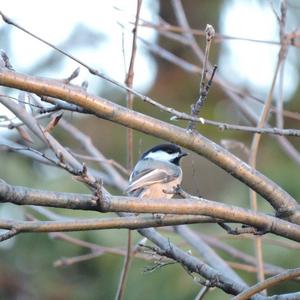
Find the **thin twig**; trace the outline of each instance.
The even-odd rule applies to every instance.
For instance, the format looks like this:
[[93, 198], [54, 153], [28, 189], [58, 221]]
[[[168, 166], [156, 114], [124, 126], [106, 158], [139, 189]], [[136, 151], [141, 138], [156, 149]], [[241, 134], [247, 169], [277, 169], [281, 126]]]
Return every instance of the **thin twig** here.
[[121, 172], [125, 175], [128, 176], [130, 175], [130, 172], [122, 165], [116, 161], [112, 159], [108, 159], [102, 160], [98, 158], [96, 158], [92, 156], [80, 154], [70, 150], [70, 151], [74, 156], [79, 158], [82, 159], [89, 161], [93, 161], [98, 162], [102, 164], [110, 164], [112, 165]]
[[[215, 31], [211, 25], [207, 25], [206, 30], [206, 46], [204, 55], [194, 37], [189, 31], [190, 27], [185, 14], [182, 4], [180, 0], [172, 0], [172, 3], [175, 14], [179, 24], [188, 31], [183, 34], [189, 42], [190, 46], [197, 57], [201, 60], [203, 65], [201, 77], [200, 82], [200, 93], [199, 98], [196, 103], [192, 107], [191, 113], [193, 117], [197, 116], [203, 103], [207, 97], [209, 89], [211, 85], [217, 67], [215, 66], [211, 72], [211, 77], [207, 84], [205, 82], [207, 72], [212, 69], [208, 59], [211, 42], [214, 37]], [[190, 121], [187, 128], [189, 132], [194, 129], [194, 122]]]
[[[126, 256], [126, 250], [121, 248], [113, 247], [108, 247], [102, 246], [84, 241], [73, 237], [67, 234], [59, 232], [49, 234], [52, 238], [65, 241], [78, 246], [87, 248], [91, 250], [90, 254], [95, 253], [95, 256], [83, 256], [85, 257], [79, 256], [70, 258], [66, 258], [60, 259], [54, 262], [54, 266], [64, 266], [74, 264], [80, 262], [84, 260], [92, 259], [98, 257], [107, 253], [122, 256]], [[140, 246], [137, 244], [133, 250], [133, 254], [135, 258], [143, 259], [144, 260], [149, 261], [153, 260], [153, 256], [145, 254], [140, 252]]]
[[[188, 31], [184, 34], [190, 42], [190, 46], [198, 60], [203, 63], [205, 56], [200, 48], [197, 43], [194, 37], [190, 32], [190, 28], [182, 5], [180, 0], [174, 0], [172, 1], [175, 13], [177, 17], [179, 24]], [[228, 89], [228, 85], [226, 81], [221, 78], [216, 74], [215, 79], [220, 85], [224, 91], [234, 103], [238, 106], [240, 110], [247, 119], [252, 122], [256, 124], [259, 120], [257, 116], [250, 108], [240, 101], [240, 97], [236, 94], [230, 89]], [[299, 152], [295, 148], [288, 140], [282, 137], [277, 137], [277, 140], [284, 151], [300, 165], [300, 156]], [[208, 65], [209, 71], [213, 67], [209, 64]]]
[[[125, 294], [125, 290], [129, 272], [133, 257], [131, 243], [132, 245], [132, 232], [128, 229], [127, 249], [127, 253], [123, 265], [115, 298], [116, 300], [120, 300], [124, 299]], [[136, 16], [135, 21], [133, 32], [132, 46], [130, 62], [129, 67], [125, 81], [126, 86], [131, 89], [133, 88], [134, 72], [134, 67], [137, 49], [137, 36], [138, 26], [141, 8], [142, 0], [137, 0]], [[132, 170], [133, 168], [133, 132], [132, 128], [127, 128], [127, 169]], [[127, 93], [127, 108], [133, 110], [133, 93], [128, 90]]]
[[[160, 46], [156, 44], [152, 44], [148, 42], [141, 37], [138, 39], [143, 42], [144, 46], [145, 46], [152, 52], [158, 56], [178, 66], [184, 70], [190, 73], [200, 74], [202, 69], [198, 66], [187, 61], [177, 56], [171, 52]], [[219, 85], [221, 89], [225, 89], [230, 90], [238, 96], [239, 96], [241, 101], [254, 100], [256, 103], [265, 104], [264, 100], [261, 99], [249, 93], [227, 85], [225, 86], [219, 78], [215, 77], [214, 82]], [[285, 110], [283, 110], [283, 116], [289, 118], [294, 119], [298, 121], [300, 120], [300, 115], [298, 112], [294, 112]], [[271, 112], [276, 114], [276, 108], [272, 105], [270, 109]]]
[[178, 113], [173, 111], [174, 117], [170, 118], [173, 120], [179, 119], [186, 120], [191, 120], [191, 121], [200, 123], [203, 125], [207, 125], [216, 127], [221, 130], [234, 130], [251, 133], [276, 135], [283, 136], [287, 136], [300, 137], [300, 130], [296, 129], [290, 129], [268, 128], [262, 128], [240, 125], [232, 124], [216, 121], [211, 120], [203, 118], [192, 118], [191, 116], [182, 114], [180, 112]]
[[[125, 86], [113, 79], [107, 76], [95, 69], [89, 66], [72, 55], [62, 50], [48, 42], [37, 36], [33, 34], [7, 17], [4, 13], [0, 11], [0, 14], [5, 22], [16, 27], [51, 47], [62, 54], [75, 61], [84, 67], [92, 74], [101, 78], [102, 78], [111, 83], [114, 84], [120, 88], [130, 91], [142, 100], [149, 103], [153, 103], [157, 101], [155, 101], [149, 97], [145, 96], [138, 92]], [[234, 94], [228, 86], [224, 80], [222, 80], [218, 77], [216, 77], [216, 81], [219, 81], [220, 85], [229, 96], [240, 109], [243, 114], [251, 121], [256, 120], [256, 116], [244, 105], [240, 104], [240, 97]], [[287, 140], [282, 137], [277, 138], [279, 144], [286, 153], [300, 165], [300, 156], [298, 152], [292, 144]], [[204, 56], [196, 43], [193, 47], [198, 58], [202, 60]], [[190, 37], [188, 33], [186, 34]], [[194, 37], [191, 35], [192, 39]]]
[[[257, 127], [260, 128], [264, 127], [265, 123], [266, 123], [272, 101], [276, 82], [277, 78], [280, 68], [285, 56], [286, 50], [286, 46], [282, 45], [278, 55], [278, 58], [273, 78], [270, 90], [264, 107], [259, 120]], [[255, 248], [257, 257], [258, 277], [259, 282], [264, 280], [263, 256], [262, 249], [262, 242], [261, 237], [256, 237], [255, 242]], [[252, 141], [250, 152], [249, 163], [252, 167], [256, 168], [256, 163], [259, 144], [260, 143], [261, 135], [255, 134]], [[250, 189], [250, 196], [251, 206], [253, 210], [257, 211], [257, 196], [256, 192]], [[286, 14], [286, 10], [282, 10], [282, 14]], [[285, 20], [285, 15], [281, 17]]]
[[[163, 33], [169, 32], [174, 33], [181, 33], [183, 34], [188, 33], [192, 34], [196, 36], [205, 36], [206, 35], [205, 30], [190, 28], [183, 28], [182, 26], [178, 26], [167, 23], [163, 19], [160, 23], [156, 24], [147, 20], [141, 20], [141, 22], [138, 26], [153, 28], [157, 30], [158, 32]], [[247, 38], [228, 35], [221, 34], [217, 32], [216, 31], [214, 42], [216, 43], [220, 43], [220, 41], [227, 40], [235, 40], [256, 43], [260, 43], [274, 45], [280, 45], [280, 41], [264, 40]], [[297, 44], [292, 43], [292, 40], [296, 38], [297, 36], [297, 32], [288, 35], [289, 40], [289, 44], [292, 46], [299, 47], [299, 45]]]
[[182, 225], [175, 227], [175, 231], [190, 245], [194, 247], [203, 259], [207, 263], [214, 268], [224, 274], [226, 274], [236, 281], [242, 284], [246, 284], [237, 273], [229, 267], [227, 263], [198, 235], [187, 226]]
[[128, 229], [127, 242], [126, 255], [125, 255], [121, 273], [115, 298], [116, 300], [123, 299], [124, 299], [125, 293], [125, 289], [128, 277], [129, 271], [131, 264], [133, 256], [132, 251], [132, 231]]
[[[263, 290], [274, 286], [278, 284], [294, 278], [300, 276], [300, 268], [295, 268], [297, 269], [292, 269], [285, 272], [281, 274], [273, 276], [274, 277], [269, 278], [264, 281], [257, 284], [244, 291], [232, 299], [235, 300], [245, 300], [250, 299], [250, 297], [258, 293]], [[298, 296], [300, 296], [299, 294], [298, 292]], [[296, 299], [298, 298], [293, 298]]]
[[282, 0], [281, 3], [281, 17], [278, 19], [280, 31], [279, 34], [280, 38], [280, 42], [282, 49], [282, 61], [279, 73], [279, 96], [277, 100], [276, 111], [276, 124], [278, 128], [283, 128], [283, 103], [284, 97], [283, 93], [284, 83], [284, 79], [285, 65], [288, 49], [288, 44], [286, 31], [287, 11], [287, 5], [286, 0]]
[[[273, 97], [276, 81], [280, 68], [284, 68], [283, 64], [285, 60], [287, 49], [287, 47], [284, 36], [285, 36], [284, 29], [285, 31], [286, 15], [286, 5], [285, 1], [281, 1], [281, 8], [280, 29], [280, 33], [281, 47], [278, 56], [278, 58], [272, 83], [268, 97], [257, 125], [258, 128], [262, 128], [267, 120]], [[257, 258], [258, 275], [258, 279], [260, 282], [264, 281], [263, 254], [262, 251], [262, 240], [260, 236], [255, 239], [255, 246]], [[257, 154], [260, 140], [262, 136], [255, 134], [253, 138], [250, 152], [249, 163], [252, 167], [256, 167]], [[251, 205], [252, 209], [257, 210], [257, 195], [254, 190], [250, 190]], [[277, 124], [282, 125], [282, 103], [279, 99], [279, 105], [277, 108]]]
[[[234, 247], [220, 241], [220, 236], [215, 237], [201, 234], [199, 234], [204, 241], [212, 247], [219, 250], [223, 251], [231, 257], [242, 261], [253, 266], [252, 272], [256, 272], [256, 266], [255, 268], [256, 262], [255, 257], [254, 257], [243, 252], [235, 248]], [[265, 270], [267, 271], [272, 275], [273, 275], [284, 272], [286, 270], [285, 269], [275, 265], [266, 263], [264, 265]], [[226, 235], [223, 237], [228, 238], [231, 236]], [[251, 234], [251, 238], [253, 239], [253, 237]], [[235, 238], [237, 237], [236, 235]]]
[[[112, 185], [121, 189], [124, 190], [127, 185], [127, 181], [119, 174], [114, 167], [115, 165], [110, 163], [102, 152], [96, 148], [92, 141], [90, 137], [84, 133], [79, 129], [68, 122], [62, 119], [59, 125], [65, 130], [70, 133], [73, 138], [78, 141], [83, 148], [93, 157], [97, 159], [99, 164], [107, 173], [110, 177], [110, 181]], [[102, 164], [102, 161], [107, 162]]]
[[68, 258], [63, 258], [55, 261], [53, 264], [54, 267], [64, 267], [76, 264], [77, 263], [82, 262], [96, 258], [104, 254], [103, 253], [102, 251], [96, 251], [87, 254], [76, 256]]
[[[277, 77], [281, 63], [281, 60], [279, 56], [275, 71], [272, 83], [267, 100], [257, 126], [259, 128], [263, 127], [267, 119], [268, 114], [271, 103], [273, 98], [273, 94], [276, 82]], [[257, 259], [258, 277], [259, 282], [264, 280], [263, 262], [262, 247], [262, 242], [260, 237], [255, 238], [255, 246]], [[258, 150], [261, 135], [255, 134], [253, 138], [251, 147], [250, 152], [249, 163], [254, 169], [256, 166], [256, 161]], [[251, 206], [253, 210], [257, 210], [257, 195], [254, 191], [250, 189]]]
[[204, 297], [208, 292], [210, 288], [211, 287], [205, 286], [202, 287], [202, 288], [197, 295], [196, 294], [195, 300], [202, 300]]
[[183, 217], [182, 216], [171, 216], [166, 216], [162, 218], [158, 218], [154, 216], [131, 216], [119, 218], [119, 217], [112, 218], [90, 219], [74, 219], [51, 221], [20, 221], [0, 219], [0, 228], [10, 230], [1, 235], [0, 241], [5, 240], [14, 236], [19, 233], [30, 232], [57, 232], [61, 231], [63, 232], [78, 231], [93, 230], [116, 229], [126, 228], [129, 229], [138, 229], [143, 228], [167, 226], [188, 223], [192, 223], [211, 222], [211, 218], [199, 216], [187, 216]]
[[1, 11], [0, 10], [0, 15], [1, 15], [4, 22], [17, 28], [31, 36], [36, 39], [52, 48], [56, 51], [62, 54], [72, 60], [76, 62], [88, 70], [91, 74], [101, 78], [124, 90], [133, 94], [138, 97], [142, 100], [150, 103], [154, 101], [150, 97], [146, 96], [127, 86], [111, 78], [103, 73], [100, 72], [96, 69], [90, 66], [71, 54], [57, 47], [51, 43], [31, 32], [25, 28], [18, 24], [8, 17]]
[[[106, 247], [102, 246], [75, 238], [65, 233], [59, 232], [49, 233], [50, 237], [57, 240], [62, 240], [80, 247], [83, 247], [91, 250], [91, 253], [97, 253], [97, 257], [106, 253], [114, 254], [117, 255], [126, 256], [126, 250], [114, 247]], [[230, 261], [226, 261], [228, 265], [235, 269], [244, 271], [252, 273], [256, 273], [256, 268], [251, 264], [246, 264], [238, 263]], [[78, 257], [66, 258], [60, 259], [54, 262], [54, 266], [63, 266], [73, 264], [82, 261], [80, 256]], [[275, 266], [270, 265], [266, 265], [266, 274], [271, 275], [276, 275], [285, 271], [285, 269]], [[136, 251], [134, 251], [134, 257], [137, 258], [149, 261], [149, 260], [153, 260], [153, 255], [149, 255], [145, 253], [140, 253], [136, 247]], [[224, 244], [223, 245], [227, 247], [232, 247]], [[244, 256], [245, 254], [241, 252]]]
[[[110, 253], [118, 255], [125, 256], [126, 255], [126, 251], [122, 249], [117, 248], [107, 247], [101, 246], [97, 244], [88, 242], [82, 240], [71, 236], [65, 233], [59, 232], [54, 232], [49, 234], [50, 237], [57, 240], [62, 240], [75, 245], [89, 249], [93, 253], [97, 253], [96, 257], [97, 257], [106, 253]], [[31, 208], [46, 217], [52, 220], [63, 220], [67, 218], [64, 216], [58, 215], [42, 207], [36, 206], [32, 206]], [[79, 257], [59, 260], [53, 263], [56, 266], [63, 266], [94, 258], [94, 256], [89, 257], [87, 256], [84, 257], [78, 256]], [[140, 242], [134, 249], [133, 254], [137, 257], [146, 260], [152, 260], [153, 258], [139, 252], [139, 246]], [[36, 221], [37, 219], [31, 215], [30, 215], [28, 220], [32, 220]]]
[[[120, 83], [98, 71], [89, 66], [72, 55], [67, 53], [48, 42], [37, 36], [21, 26], [16, 23], [9, 18], [2, 12], [0, 10], [0, 14], [5, 22], [10, 25], [12, 25], [32, 36], [40, 41], [45, 44], [71, 59], [75, 61], [84, 67], [92, 74], [102, 78], [109, 82], [113, 83], [120, 88], [124, 89], [132, 93], [142, 100], [155, 106], [163, 110], [164, 110], [164, 106], [159, 104], [159, 103], [149, 97], [142, 94]], [[230, 87], [228, 90], [228, 85], [218, 77], [215, 82], [218, 82], [222, 88], [227, 87], [223, 90], [226, 92], [230, 90]], [[289, 116], [298, 119], [298, 114], [291, 112], [286, 112]], [[198, 50], [198, 57], [205, 57]], [[167, 108], [169, 109], [165, 110], [170, 112], [171, 108]], [[228, 93], [232, 96], [232, 92]], [[239, 103], [239, 101], [235, 101], [235, 103]], [[238, 100], [235, 96], [234, 99]], [[296, 154], [293, 157], [295, 158]], [[186, 31], [189, 32], [189, 30]]]
[[[244, 271], [250, 273], [257, 273], [257, 267], [251, 264], [251, 265], [243, 263], [239, 263], [226, 260], [226, 261], [230, 267], [231, 266], [233, 269], [238, 270]], [[265, 274], [271, 276], [277, 275], [285, 271], [286, 271], [286, 269], [278, 267], [280, 270], [281, 268], [280, 272], [274, 269], [270, 268], [271, 269], [265, 268]], [[296, 281], [300, 281], [300, 278], [295, 278]]]
[[[206, 84], [206, 76], [208, 71], [207, 67], [209, 54], [211, 43], [214, 37], [215, 31], [213, 27], [213, 26], [208, 24], [206, 27], [206, 44], [204, 58], [200, 82], [199, 94], [199, 98], [198, 99], [194, 105], [192, 105], [191, 114], [194, 117], [198, 115], [202, 106], [207, 98], [209, 90], [211, 86], [213, 78], [217, 68], [217, 66], [215, 66], [213, 70], [210, 78], [208, 82]], [[194, 123], [190, 122], [188, 126], [188, 130], [193, 130], [194, 128]]]

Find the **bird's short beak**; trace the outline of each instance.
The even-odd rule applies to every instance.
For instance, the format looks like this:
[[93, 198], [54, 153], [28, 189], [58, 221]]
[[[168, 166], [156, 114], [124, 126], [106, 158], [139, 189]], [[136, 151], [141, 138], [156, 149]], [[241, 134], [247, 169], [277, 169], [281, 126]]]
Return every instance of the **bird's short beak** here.
[[183, 157], [188, 155], [188, 153], [186, 152], [182, 152], [180, 155], [180, 157]]

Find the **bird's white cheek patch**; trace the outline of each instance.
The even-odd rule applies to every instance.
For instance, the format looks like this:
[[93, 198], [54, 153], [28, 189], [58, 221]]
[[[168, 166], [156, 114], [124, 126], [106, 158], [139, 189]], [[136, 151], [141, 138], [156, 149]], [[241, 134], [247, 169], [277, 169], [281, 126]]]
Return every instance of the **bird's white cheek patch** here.
[[179, 153], [176, 153], [170, 154], [166, 152], [162, 151], [158, 151], [154, 152], [151, 152], [146, 155], [145, 158], [149, 158], [162, 161], [168, 161], [168, 162], [178, 157]]

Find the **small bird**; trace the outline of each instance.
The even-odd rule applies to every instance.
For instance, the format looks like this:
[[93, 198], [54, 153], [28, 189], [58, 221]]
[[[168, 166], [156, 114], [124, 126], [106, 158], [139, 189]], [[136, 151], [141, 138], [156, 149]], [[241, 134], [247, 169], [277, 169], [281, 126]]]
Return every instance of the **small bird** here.
[[181, 148], [173, 144], [160, 144], [150, 149], [143, 154], [142, 155], [134, 168], [129, 179], [129, 184], [126, 190], [127, 194], [131, 196], [147, 199], [152, 198], [171, 198], [174, 196], [171, 192], [182, 180], [182, 170], [179, 164], [181, 158], [187, 155], [187, 153], [182, 151]]

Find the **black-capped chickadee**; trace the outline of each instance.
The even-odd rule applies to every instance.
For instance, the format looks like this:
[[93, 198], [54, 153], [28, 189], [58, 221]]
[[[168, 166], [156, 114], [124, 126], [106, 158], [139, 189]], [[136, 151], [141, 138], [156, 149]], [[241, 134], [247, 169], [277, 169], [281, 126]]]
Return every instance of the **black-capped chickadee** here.
[[160, 144], [143, 153], [133, 170], [129, 179], [129, 185], [126, 191], [131, 196], [143, 198], [172, 198], [173, 194], [169, 192], [175, 187], [182, 182], [182, 170], [179, 164], [182, 157], [187, 155], [187, 153], [183, 152], [180, 147], [173, 144]]

